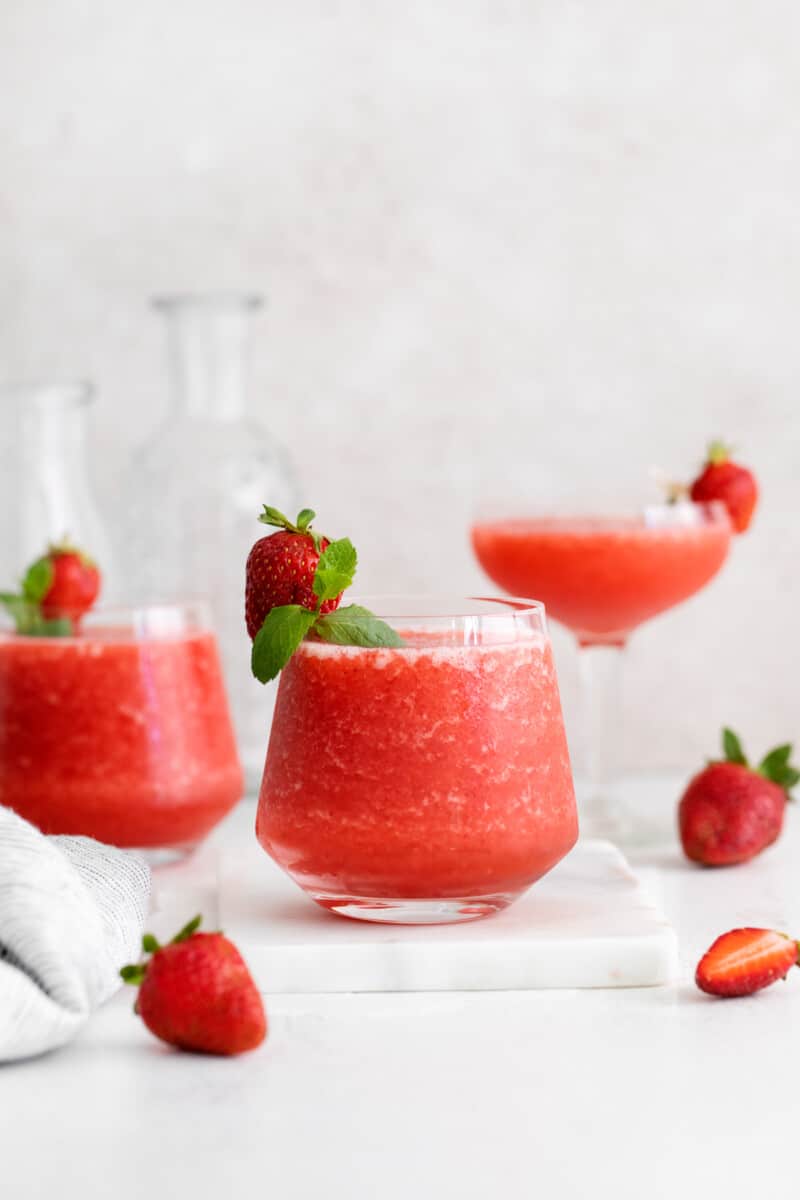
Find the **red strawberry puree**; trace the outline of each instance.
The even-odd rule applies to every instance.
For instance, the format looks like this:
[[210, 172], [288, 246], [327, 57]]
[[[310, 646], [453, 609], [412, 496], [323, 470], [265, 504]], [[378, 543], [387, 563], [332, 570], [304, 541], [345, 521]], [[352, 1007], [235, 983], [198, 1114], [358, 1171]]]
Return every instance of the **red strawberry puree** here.
[[158, 847], [191, 845], [201, 839], [241, 796], [242, 782], [214, 636], [206, 631], [181, 632], [170, 636], [137, 637], [127, 630], [98, 629], [73, 638], [33, 638], [8, 635], [0, 638], [0, 800], [48, 833], [84, 834], [122, 846]]
[[524, 641], [456, 647], [431, 638], [396, 649], [368, 649], [305, 642], [283, 671], [259, 803], [256, 834], [267, 852], [318, 902], [347, 915], [399, 921], [468, 919], [502, 908], [549, 870], [569, 851], [577, 837], [576, 809], [551, 647], [545, 635], [528, 630]]

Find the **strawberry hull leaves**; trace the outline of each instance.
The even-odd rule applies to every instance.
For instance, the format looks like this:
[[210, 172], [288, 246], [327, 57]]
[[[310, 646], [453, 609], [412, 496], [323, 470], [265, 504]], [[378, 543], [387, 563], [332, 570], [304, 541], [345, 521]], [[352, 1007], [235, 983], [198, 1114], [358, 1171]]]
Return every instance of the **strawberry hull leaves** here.
[[[758, 775], [771, 782], [778, 784], [787, 794], [787, 799], [791, 799], [790, 791], [800, 780], [800, 772], [790, 762], [793, 746], [790, 742], [776, 747], [766, 754], [757, 767], [752, 768]], [[739, 737], [729, 728], [724, 728], [722, 738], [725, 761], [750, 768], [750, 764], [745, 754]]]

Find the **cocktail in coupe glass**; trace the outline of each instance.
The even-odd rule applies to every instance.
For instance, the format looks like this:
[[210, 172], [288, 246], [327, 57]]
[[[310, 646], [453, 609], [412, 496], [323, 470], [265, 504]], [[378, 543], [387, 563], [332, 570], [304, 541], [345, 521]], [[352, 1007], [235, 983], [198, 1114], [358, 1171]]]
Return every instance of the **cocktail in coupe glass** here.
[[577, 815], [554, 664], [542, 605], [529, 602], [456, 598], [368, 597], [361, 602], [398, 630], [404, 644], [390, 648], [335, 645], [305, 640], [282, 672], [258, 807], [256, 836], [269, 855], [320, 905], [343, 916], [392, 923], [438, 923], [470, 920], [502, 910], [565, 856], [577, 839]]
[[595, 836], [629, 836], [609, 775], [613, 756], [609, 752], [615, 712], [614, 696], [620, 655], [632, 632], [641, 624], [694, 595], [716, 575], [729, 551], [732, 529], [726, 508], [719, 502], [704, 505], [681, 502], [647, 507], [635, 514], [616, 516], [549, 515], [476, 520], [472, 528], [472, 545], [482, 568], [495, 583], [509, 592], [535, 595], [544, 601], [550, 615], [573, 632], [579, 645], [587, 714], [588, 793], [581, 805], [581, 831]]
[[23, 636], [6, 629], [0, 632], [0, 800], [47, 833], [87, 835], [115, 845], [143, 849], [155, 863], [187, 855], [241, 796], [243, 784], [214, 635], [201, 605], [163, 605], [121, 610], [95, 610], [85, 616], [74, 636]]

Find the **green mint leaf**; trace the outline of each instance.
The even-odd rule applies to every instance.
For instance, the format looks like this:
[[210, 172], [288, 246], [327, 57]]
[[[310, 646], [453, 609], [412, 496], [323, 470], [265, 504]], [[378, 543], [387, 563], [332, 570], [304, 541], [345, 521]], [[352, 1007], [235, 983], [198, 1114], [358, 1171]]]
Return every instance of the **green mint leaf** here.
[[70, 618], [60, 618], [46, 619], [38, 615], [31, 626], [27, 631], [28, 636], [39, 637], [68, 637], [73, 635], [73, 624]]
[[296, 527], [301, 532], [306, 532], [309, 526], [316, 516], [314, 510], [307, 508], [300, 511], [296, 521]]
[[737, 735], [733, 731], [728, 728], [724, 728], [722, 741], [726, 761], [746, 766], [747, 762], [741, 743]]
[[276, 677], [297, 649], [305, 636], [317, 619], [317, 614], [299, 605], [288, 605], [275, 607], [269, 612], [253, 643], [251, 659], [252, 672], [260, 682], [265, 683]]
[[22, 581], [22, 589], [24, 598], [31, 604], [38, 605], [47, 593], [53, 581], [53, 567], [51, 561], [47, 558], [40, 558], [29, 567]]
[[262, 513], [258, 519], [261, 523], [287, 529], [292, 528], [292, 524], [285, 515], [275, 508], [265, 504]]
[[324, 641], [341, 645], [352, 645], [366, 647], [402, 647], [403, 641], [395, 630], [364, 607], [357, 605], [349, 605], [322, 616], [317, 621], [313, 631]]
[[759, 772], [769, 778], [774, 778], [776, 772], [780, 773], [782, 769], [788, 766], [793, 748], [791, 744], [785, 744], [777, 747], [768, 753], [763, 759], [757, 768]]
[[38, 637], [54, 637], [71, 636], [73, 632], [73, 622], [68, 618], [45, 619], [41, 614], [40, 608], [21, 595], [3, 592], [0, 596], [0, 603], [8, 612], [14, 621], [16, 632], [23, 636]]
[[13, 620], [18, 633], [23, 634], [27, 632], [35, 622], [39, 611], [22, 596], [16, 594], [3, 592], [0, 596], [0, 602], [7, 611]]
[[313, 590], [321, 603], [336, 598], [352, 584], [357, 565], [357, 553], [349, 539], [343, 538], [330, 543], [322, 553], [318, 562], [313, 582]]

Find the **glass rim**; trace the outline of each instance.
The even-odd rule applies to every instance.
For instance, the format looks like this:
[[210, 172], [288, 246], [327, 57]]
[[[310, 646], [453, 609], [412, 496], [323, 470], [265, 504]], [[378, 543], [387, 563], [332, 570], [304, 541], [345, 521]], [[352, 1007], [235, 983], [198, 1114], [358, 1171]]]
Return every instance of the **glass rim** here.
[[542, 619], [546, 614], [544, 602], [533, 599], [507, 596], [481, 595], [466, 595], [453, 593], [368, 593], [353, 592], [352, 598], [349, 593], [343, 598], [344, 604], [355, 603], [370, 609], [374, 615], [387, 620], [405, 619], [412, 620], [447, 620], [476, 619], [491, 621], [522, 618], [534, 616]]
[[[674, 515], [679, 518], [681, 513], [690, 510], [705, 514], [709, 521], [696, 523], [725, 524], [732, 528], [730, 513], [722, 500], [696, 501], [686, 498], [676, 502], [660, 501], [649, 503], [632, 504], [624, 507], [593, 508], [590, 503], [583, 507], [571, 501], [561, 506], [555, 504], [537, 506], [531, 503], [522, 503], [516, 508], [505, 502], [490, 502], [477, 506], [471, 517], [471, 527], [502, 522], [551, 521], [555, 523], [565, 522], [608, 525], [619, 522], [641, 521], [644, 528], [648, 527], [646, 521], [648, 513], [663, 515]], [[673, 525], [687, 527], [678, 518]]]
[[156, 293], [150, 297], [150, 306], [161, 311], [170, 311], [177, 308], [188, 308], [209, 309], [226, 308], [252, 310], [264, 307], [266, 303], [265, 296], [255, 292], [242, 292], [222, 290], [217, 291], [211, 290], [206, 292], [176, 292]]
[[0, 638], [10, 637], [46, 643], [80, 641], [85, 640], [86, 636], [106, 630], [122, 630], [132, 634], [133, 640], [149, 637], [170, 636], [186, 631], [199, 630], [216, 633], [209, 602], [202, 599], [184, 599], [122, 604], [97, 605], [80, 618], [79, 629], [69, 634], [49, 635], [17, 634], [13, 627], [13, 621], [8, 613], [0, 611]]

